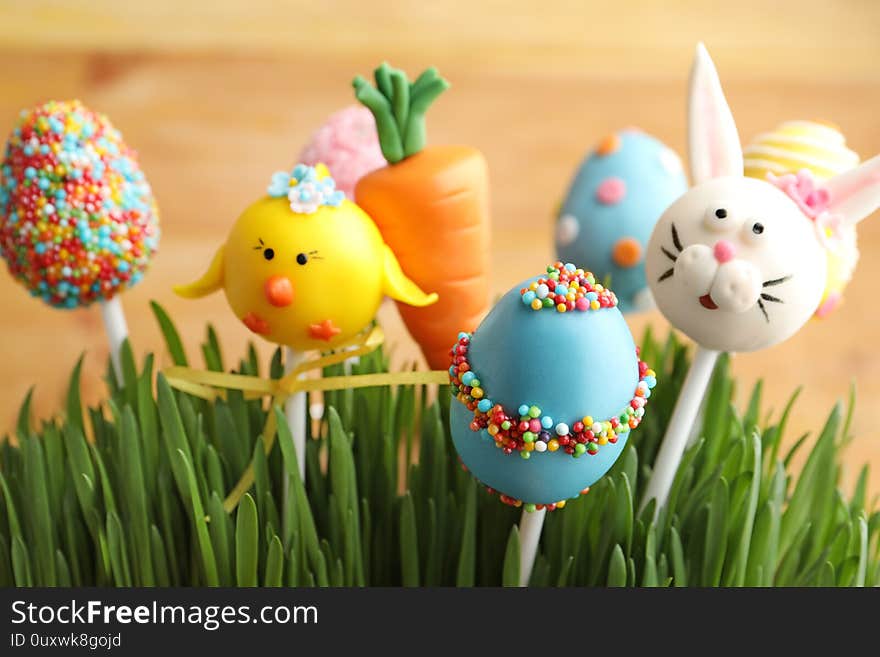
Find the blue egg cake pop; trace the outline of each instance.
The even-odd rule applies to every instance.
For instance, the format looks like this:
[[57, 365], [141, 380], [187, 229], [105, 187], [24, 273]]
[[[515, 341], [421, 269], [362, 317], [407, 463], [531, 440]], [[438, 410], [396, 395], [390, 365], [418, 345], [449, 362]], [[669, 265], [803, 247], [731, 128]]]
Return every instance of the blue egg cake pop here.
[[667, 207], [687, 189], [687, 183], [680, 160], [676, 153], [655, 138], [636, 129], [628, 129], [606, 136], [583, 161], [560, 208], [556, 225], [556, 247], [558, 257], [565, 262], [576, 262], [591, 270], [600, 281], [610, 281], [618, 296], [620, 311], [629, 312], [643, 310], [653, 305], [645, 277], [644, 258], [646, 244], [656, 222]]
[[607, 472], [622, 452], [630, 431], [640, 424], [648, 397], [656, 382], [655, 374], [640, 360], [633, 338], [621, 313], [615, 293], [601, 285], [592, 273], [558, 261], [539, 277], [530, 278], [504, 295], [473, 334], [461, 333], [451, 352], [450, 380], [456, 401], [451, 404], [450, 421], [453, 441], [463, 465], [490, 490], [499, 492], [503, 502], [531, 510], [563, 507], [566, 500], [575, 498]]

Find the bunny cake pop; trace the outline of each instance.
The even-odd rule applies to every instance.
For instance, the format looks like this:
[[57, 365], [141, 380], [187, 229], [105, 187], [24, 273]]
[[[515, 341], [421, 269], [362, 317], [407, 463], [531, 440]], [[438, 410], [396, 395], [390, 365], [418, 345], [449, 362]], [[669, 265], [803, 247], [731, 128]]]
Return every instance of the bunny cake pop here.
[[463, 463], [480, 482], [501, 494], [501, 500], [530, 510], [562, 506], [566, 500], [577, 496], [607, 472], [622, 452], [630, 430], [638, 426], [656, 376], [640, 359], [613, 292], [599, 284], [592, 274], [569, 264], [556, 263], [540, 276], [528, 280], [509, 291], [498, 302], [473, 334], [462, 333], [451, 351], [450, 379], [455, 400], [451, 405], [450, 420], [453, 442]]
[[[806, 197], [812, 196], [818, 201], [820, 196], [813, 195], [813, 190], [821, 187], [821, 183], [859, 165], [859, 156], [847, 147], [844, 135], [832, 125], [810, 121], [785, 121], [773, 131], [761, 134], [743, 151], [745, 174], [758, 179], [776, 181], [783, 178], [796, 185]], [[827, 317], [843, 301], [843, 293], [851, 278], [858, 260], [857, 234], [855, 225], [838, 223], [834, 227], [827, 226], [821, 236], [827, 259], [827, 275], [825, 289], [815, 315], [820, 318]], [[813, 208], [808, 204], [805, 211], [809, 215]]]
[[664, 506], [690, 430], [693, 425], [719, 351], [752, 351], [772, 346], [794, 335], [817, 310], [825, 288], [827, 271], [825, 239], [829, 230], [857, 223], [880, 206], [880, 156], [829, 180], [821, 187], [803, 185], [796, 174], [763, 181], [743, 176], [743, 157], [735, 124], [714, 66], [704, 46], [699, 43], [691, 73], [688, 130], [692, 188], [670, 206], [657, 223], [648, 244], [646, 275], [659, 309], [673, 325], [697, 342], [697, 349], [674, 410], [642, 502], [657, 499], [657, 510]]
[[74, 308], [109, 299], [140, 281], [159, 243], [158, 212], [150, 187], [137, 163], [137, 157], [105, 116], [93, 112], [77, 101], [51, 102], [21, 113], [19, 121], [8, 140], [0, 173], [0, 252], [13, 276], [34, 295], [53, 307]]
[[299, 165], [290, 172], [278, 172], [273, 177], [266, 196], [253, 204], [243, 212], [215, 256], [207, 272], [196, 282], [174, 288], [182, 296], [195, 299], [223, 288], [230, 307], [249, 330], [272, 342], [290, 347], [300, 352], [313, 349], [328, 350], [349, 340], [372, 321], [384, 295], [414, 305], [428, 305], [436, 301], [436, 294], [426, 294], [407, 278], [370, 217], [338, 190], [324, 167]]
[[380, 147], [375, 120], [371, 112], [363, 105], [355, 105], [340, 110], [331, 115], [312, 135], [309, 141], [300, 154], [299, 161], [312, 166], [322, 163], [326, 165], [339, 190], [343, 191], [348, 198], [354, 198], [354, 188], [358, 181], [365, 175], [387, 164]]
[[825, 233], [835, 226], [853, 225], [875, 210], [880, 200], [880, 158], [828, 180], [821, 190], [799, 185], [796, 176], [784, 176], [774, 182], [743, 177], [743, 158], [735, 125], [710, 57], [701, 45], [695, 61], [689, 115], [689, 146], [694, 187], [673, 203], [658, 221], [648, 246], [646, 274], [658, 306], [667, 319], [703, 347], [719, 351], [750, 351], [769, 347], [790, 337], [811, 317], [819, 305], [826, 281]]
[[653, 306], [645, 275], [644, 260], [645, 248], [654, 224], [669, 204], [686, 190], [687, 184], [680, 159], [676, 153], [655, 138], [637, 129], [627, 129], [606, 136], [584, 160], [571, 183], [556, 224], [556, 246], [558, 258], [566, 262], [578, 262], [588, 268], [602, 281], [609, 280], [618, 296], [620, 309], [624, 312], [644, 310]]

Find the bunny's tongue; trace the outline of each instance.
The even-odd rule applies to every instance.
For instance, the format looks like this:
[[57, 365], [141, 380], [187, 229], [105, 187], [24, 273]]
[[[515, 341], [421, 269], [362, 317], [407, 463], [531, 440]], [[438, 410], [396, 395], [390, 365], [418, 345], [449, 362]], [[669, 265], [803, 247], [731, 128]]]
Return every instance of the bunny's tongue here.
[[713, 300], [710, 294], [705, 294], [699, 298], [699, 301], [703, 307], [708, 308], [706, 309], [714, 310], [718, 308], [717, 304]]

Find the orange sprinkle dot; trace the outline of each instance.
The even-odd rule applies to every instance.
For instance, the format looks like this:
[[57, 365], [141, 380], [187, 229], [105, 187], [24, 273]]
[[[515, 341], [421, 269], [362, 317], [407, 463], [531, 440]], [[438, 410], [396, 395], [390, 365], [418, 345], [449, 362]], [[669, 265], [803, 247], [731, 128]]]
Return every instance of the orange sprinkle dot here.
[[596, 149], [597, 155], [606, 156], [614, 153], [620, 149], [621, 143], [620, 137], [617, 134], [613, 133], [604, 137], [599, 143]]

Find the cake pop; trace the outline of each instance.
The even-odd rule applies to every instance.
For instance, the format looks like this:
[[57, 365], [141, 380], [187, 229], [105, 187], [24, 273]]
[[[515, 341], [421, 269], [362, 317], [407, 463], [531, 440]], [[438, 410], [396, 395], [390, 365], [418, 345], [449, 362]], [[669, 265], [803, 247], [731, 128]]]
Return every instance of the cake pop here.
[[686, 190], [687, 184], [680, 159], [676, 153], [655, 138], [637, 129], [631, 128], [607, 135], [585, 158], [571, 183], [565, 199], [560, 208], [555, 231], [557, 256], [564, 262], [576, 262], [591, 270], [600, 281], [609, 281], [618, 296], [620, 310], [625, 313], [651, 308], [653, 303], [645, 277], [644, 264], [645, 248], [653, 226], [668, 205]]
[[[844, 135], [832, 125], [813, 121], [798, 120], [784, 122], [773, 131], [761, 134], [743, 151], [746, 176], [766, 180], [773, 180], [792, 174], [801, 179], [796, 184], [819, 186], [825, 181], [858, 165], [860, 157], [847, 147]], [[826, 318], [843, 301], [843, 293], [852, 276], [858, 260], [857, 233], [855, 225], [839, 225], [835, 231], [826, 230], [822, 244], [826, 246], [827, 268], [826, 284], [815, 317]], [[814, 181], [807, 181], [808, 174], [812, 175]]]
[[411, 83], [403, 71], [382, 64], [374, 72], [375, 86], [359, 75], [353, 82], [356, 98], [374, 114], [380, 144], [388, 165], [366, 175], [356, 185], [355, 200], [376, 222], [385, 240], [400, 258], [401, 265], [416, 283], [439, 294], [439, 302], [428, 309], [397, 303], [403, 321], [432, 369], [445, 369], [448, 347], [460, 330], [473, 330], [488, 309], [489, 295], [490, 230], [488, 168], [485, 158], [479, 150], [467, 145], [427, 145], [425, 114], [432, 104], [450, 85], [434, 68], [428, 68]]
[[653, 371], [639, 361], [633, 338], [619, 310], [616, 295], [596, 281], [594, 275], [570, 264], [555, 263], [544, 275], [527, 280], [503, 296], [473, 334], [462, 333], [451, 352], [450, 380], [457, 403], [452, 403], [450, 420], [453, 439], [461, 460], [479, 481], [501, 494], [503, 501], [530, 509], [546, 506], [554, 508], [581, 493], [608, 470], [622, 451], [630, 430], [638, 425], [655, 380]]
[[52, 102], [21, 112], [18, 123], [7, 142], [0, 177], [0, 251], [12, 275], [34, 295], [53, 307], [71, 309], [101, 302], [117, 376], [119, 346], [128, 333], [117, 295], [140, 281], [157, 248], [159, 239], [158, 212], [153, 195], [132, 151], [106, 117], [90, 110], [78, 101]]
[[267, 196], [254, 203], [242, 213], [204, 276], [192, 284], [177, 286], [174, 291], [187, 298], [201, 297], [222, 288], [233, 311], [249, 330], [272, 342], [301, 351], [328, 350], [347, 341], [366, 327], [373, 319], [383, 296], [387, 295], [408, 304], [428, 305], [436, 301], [437, 295], [424, 293], [403, 274], [394, 255], [384, 242], [369, 216], [334, 187], [334, 180], [313, 167], [299, 165], [291, 171], [274, 174]]
[[370, 111], [361, 105], [355, 105], [340, 110], [333, 114], [312, 135], [309, 141], [300, 154], [299, 161], [312, 166], [322, 163], [326, 165], [339, 190], [343, 191], [348, 198], [354, 198], [354, 189], [357, 182], [365, 175], [387, 164], [379, 144], [375, 121]]
[[639, 425], [656, 379], [654, 372], [639, 360], [634, 341], [619, 309], [616, 294], [602, 286], [591, 273], [557, 261], [544, 273], [513, 288], [499, 300], [473, 334], [462, 332], [450, 353], [449, 377], [454, 400], [449, 411], [452, 439], [463, 465], [505, 503], [525, 508], [520, 527], [521, 552], [520, 581], [524, 586], [530, 576], [546, 511], [563, 507], [567, 500], [582, 494], [612, 466], [623, 450], [630, 432]]
[[[369, 216], [337, 189], [325, 166], [312, 167], [300, 164], [292, 170], [275, 173], [265, 195], [245, 210], [233, 226], [224, 244], [219, 248], [207, 272], [196, 282], [175, 287], [176, 293], [187, 298], [198, 298], [222, 289], [232, 310], [247, 328], [270, 342], [288, 347], [287, 368], [289, 372], [308, 350], [328, 351], [341, 346], [363, 331], [373, 320], [384, 295], [405, 303], [422, 306], [436, 302], [437, 294], [425, 294], [402, 271], [397, 260]], [[295, 437], [300, 469], [304, 467], [305, 394], [300, 392], [288, 401], [288, 419]]]
[[763, 181], [743, 176], [743, 158], [735, 123], [725, 99], [715, 67], [703, 45], [699, 43], [691, 75], [689, 106], [689, 146], [693, 187], [671, 205], [656, 224], [648, 245], [646, 275], [659, 308], [669, 321], [697, 343], [697, 351], [672, 415], [642, 502], [657, 500], [657, 510], [664, 506], [719, 351], [752, 351], [770, 347], [794, 335], [818, 308], [826, 280], [825, 240], [827, 233], [867, 218], [880, 204], [880, 156], [834, 178], [820, 188], [794, 174]]

